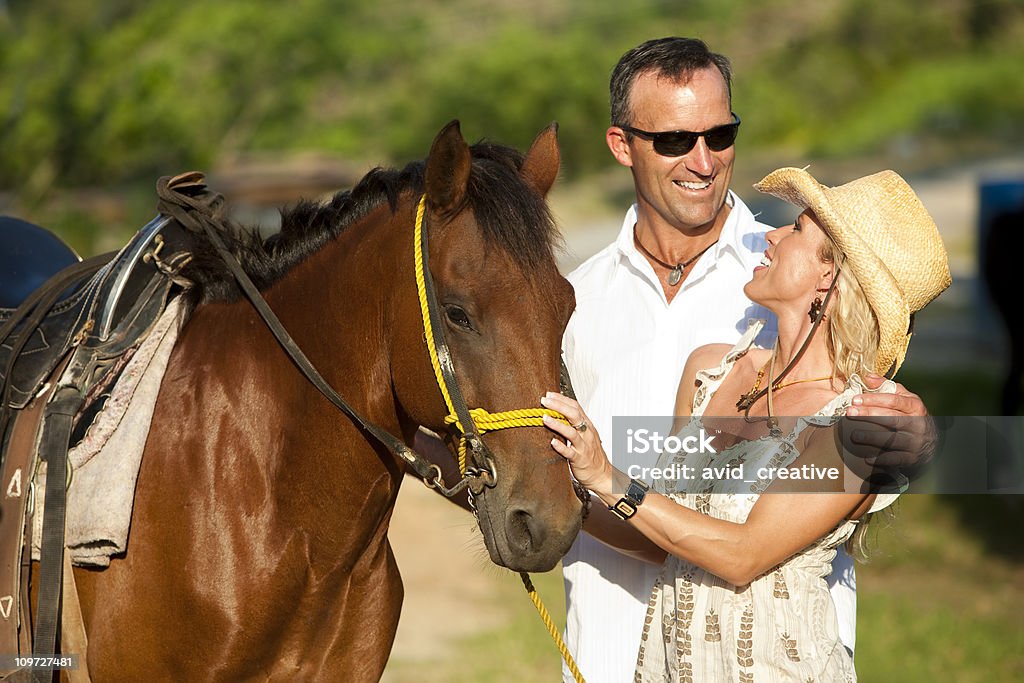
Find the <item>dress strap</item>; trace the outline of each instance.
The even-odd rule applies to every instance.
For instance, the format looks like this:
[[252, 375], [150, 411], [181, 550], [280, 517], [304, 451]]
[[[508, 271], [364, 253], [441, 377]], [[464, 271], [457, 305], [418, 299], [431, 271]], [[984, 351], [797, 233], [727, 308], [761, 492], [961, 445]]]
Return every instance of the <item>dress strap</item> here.
[[747, 353], [763, 328], [766, 321], [762, 319], [750, 319], [748, 323], [748, 327], [739, 340], [725, 355], [717, 367], [697, 371], [695, 379], [698, 387], [695, 393], [691, 414], [695, 416], [702, 415], [707, 404], [712, 396], [719, 387], [735, 363]]

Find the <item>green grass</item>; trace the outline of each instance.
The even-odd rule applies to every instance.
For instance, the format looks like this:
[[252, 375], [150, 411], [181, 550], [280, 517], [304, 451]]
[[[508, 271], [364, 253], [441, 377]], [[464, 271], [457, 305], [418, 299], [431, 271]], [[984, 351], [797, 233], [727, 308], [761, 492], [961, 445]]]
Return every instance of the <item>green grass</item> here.
[[898, 681], [905, 683], [931, 683], [935, 681], [977, 682], [1020, 681], [1024, 675], [1024, 630], [1019, 617], [983, 616], [955, 609], [941, 602], [943, 595], [936, 595], [925, 601], [922, 596], [882, 594], [865, 595], [862, 588], [858, 617], [862, 625], [857, 650], [856, 662], [859, 680], [863, 683]]
[[[861, 682], [901, 680], [905, 682], [962, 681], [1018, 681], [1024, 679], [1024, 566], [1021, 562], [1024, 538], [1020, 531], [1024, 516], [1024, 497], [908, 495], [901, 499], [893, 525], [877, 531], [877, 543], [868, 563], [858, 568], [858, 635], [856, 664]], [[994, 546], [977, 529], [993, 528], [1003, 539], [1002, 544]]]

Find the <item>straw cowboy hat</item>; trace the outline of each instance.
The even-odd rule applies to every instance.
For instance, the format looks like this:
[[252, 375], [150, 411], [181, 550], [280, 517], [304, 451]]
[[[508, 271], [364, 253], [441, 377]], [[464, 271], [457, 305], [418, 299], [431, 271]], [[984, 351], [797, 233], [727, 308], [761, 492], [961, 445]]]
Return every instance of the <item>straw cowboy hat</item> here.
[[858, 179], [837, 187], [827, 187], [820, 184], [804, 169], [783, 168], [772, 172], [755, 185], [756, 189], [812, 211], [845, 256], [844, 266], [852, 271], [877, 319], [879, 327], [879, 348], [874, 371], [893, 376], [903, 362], [911, 335], [911, 316], [940, 294], [951, 282], [947, 253], [934, 222], [910, 186], [894, 171], [884, 171]]

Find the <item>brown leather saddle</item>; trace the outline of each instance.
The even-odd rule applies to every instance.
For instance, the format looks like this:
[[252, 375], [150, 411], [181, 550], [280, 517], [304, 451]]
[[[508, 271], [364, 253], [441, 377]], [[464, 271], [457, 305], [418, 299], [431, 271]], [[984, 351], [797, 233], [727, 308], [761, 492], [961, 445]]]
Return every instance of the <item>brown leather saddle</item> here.
[[[52, 276], [16, 308], [0, 308], [0, 550], [0, 653], [56, 655], [65, 563], [64, 558], [65, 493], [69, 475], [67, 452], [102, 406], [103, 398], [136, 348], [144, 341], [171, 299], [190, 284], [179, 273], [191, 258], [192, 235], [173, 216], [160, 214], [140, 230], [122, 250], [71, 265]], [[35, 494], [34, 474], [43, 463], [47, 471], [36, 616], [31, 615], [28, 601]], [[195, 185], [195, 174], [172, 179], [170, 186], [184, 192]], [[0, 670], [0, 676], [28, 677], [28, 670]], [[34, 671], [36, 680], [49, 680], [53, 671]], [[221, 202], [220, 196], [211, 194], [211, 201]]]

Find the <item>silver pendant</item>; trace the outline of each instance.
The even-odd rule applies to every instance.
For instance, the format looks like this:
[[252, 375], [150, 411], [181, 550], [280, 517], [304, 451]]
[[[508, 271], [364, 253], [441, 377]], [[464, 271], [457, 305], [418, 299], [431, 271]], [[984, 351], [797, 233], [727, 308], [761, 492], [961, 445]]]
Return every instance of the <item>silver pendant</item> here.
[[682, 278], [683, 272], [683, 268], [682, 264], [677, 264], [670, 272], [668, 276], [667, 281], [670, 286], [674, 286], [678, 284]]

